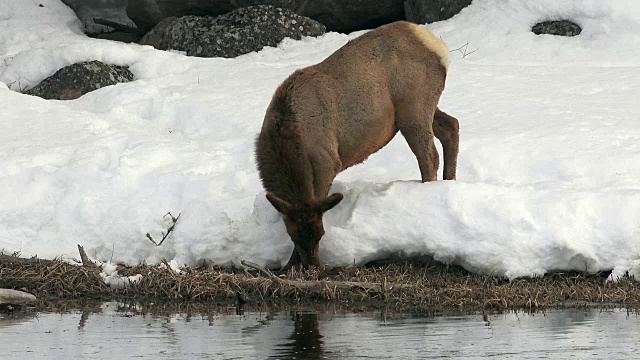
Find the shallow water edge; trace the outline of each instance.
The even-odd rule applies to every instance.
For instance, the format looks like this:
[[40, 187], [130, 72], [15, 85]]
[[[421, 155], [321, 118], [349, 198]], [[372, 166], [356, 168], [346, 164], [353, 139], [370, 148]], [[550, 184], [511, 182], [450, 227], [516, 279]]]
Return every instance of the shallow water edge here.
[[479, 359], [487, 356], [518, 359], [537, 358], [635, 358], [640, 347], [640, 315], [634, 310], [616, 307], [589, 307], [528, 312], [520, 311], [471, 313], [451, 312], [419, 313], [386, 308], [379, 311], [357, 311], [324, 305], [309, 307], [284, 305], [240, 308], [231, 304], [200, 305], [170, 304], [129, 304], [114, 302], [59, 303], [50, 303], [45, 309], [26, 308], [11, 315], [3, 314], [0, 318], [0, 336], [7, 359], [52, 357], [85, 359], [138, 358], [178, 359], [185, 358], [236, 359], [271, 358], [275, 359], [408, 358], [460, 358]]

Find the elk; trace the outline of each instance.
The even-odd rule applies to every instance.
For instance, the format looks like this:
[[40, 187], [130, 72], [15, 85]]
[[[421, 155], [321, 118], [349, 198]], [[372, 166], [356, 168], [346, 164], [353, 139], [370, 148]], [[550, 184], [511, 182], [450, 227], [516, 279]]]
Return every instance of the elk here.
[[400, 21], [382, 26], [350, 41], [320, 63], [295, 71], [276, 90], [266, 111], [261, 130], [256, 139], [255, 146], [257, 168], [268, 200], [282, 215], [286, 228], [295, 248], [286, 267], [296, 265], [319, 266], [319, 242], [324, 234], [323, 214], [337, 205], [344, 198], [341, 193], [328, 194], [334, 179], [338, 173], [365, 160], [388, 143], [398, 131], [402, 134], [418, 161], [422, 182], [436, 181], [440, 157], [434, 143], [434, 134], [442, 144], [444, 165], [443, 176], [444, 180], [455, 180], [459, 145], [459, 124], [457, 119], [438, 109], [437, 105], [444, 89], [450, 54], [444, 42], [423, 27], [408, 22]]

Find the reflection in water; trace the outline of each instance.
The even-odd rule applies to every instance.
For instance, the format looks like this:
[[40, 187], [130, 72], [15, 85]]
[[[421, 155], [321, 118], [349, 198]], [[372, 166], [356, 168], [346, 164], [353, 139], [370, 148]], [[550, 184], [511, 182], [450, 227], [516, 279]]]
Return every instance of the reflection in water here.
[[323, 359], [322, 342], [322, 336], [319, 330], [319, 321], [317, 313], [292, 311], [289, 316], [294, 323], [294, 328], [289, 338], [291, 340], [290, 343], [280, 347], [280, 351], [271, 357], [274, 358], [301, 359]]
[[71, 312], [0, 316], [1, 359], [43, 358], [111, 359], [134, 358], [175, 359], [209, 358], [216, 359], [297, 359], [376, 358], [397, 359], [430, 357], [480, 359], [491, 357], [503, 359], [576, 358], [635, 359], [640, 349], [640, 321], [635, 313], [624, 310], [576, 310], [529, 314], [520, 313], [443, 316], [405, 316], [391, 313], [343, 314], [334, 312], [256, 310], [249, 308], [241, 312], [234, 307], [186, 309], [174, 313], [165, 308], [159, 313], [113, 303], [107, 303]]
[[36, 318], [35, 314], [20, 312], [10, 314], [0, 314], [0, 328], [5, 327], [10, 327], [30, 322]]
[[91, 313], [91, 312], [87, 310], [83, 310], [80, 318], [78, 326], [78, 330], [82, 330], [84, 327], [88, 318]]

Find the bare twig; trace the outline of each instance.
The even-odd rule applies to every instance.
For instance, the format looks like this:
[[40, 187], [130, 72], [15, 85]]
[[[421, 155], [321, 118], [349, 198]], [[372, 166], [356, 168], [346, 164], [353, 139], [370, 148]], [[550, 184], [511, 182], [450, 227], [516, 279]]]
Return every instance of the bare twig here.
[[18, 88], [18, 92], [22, 93], [26, 88], [26, 86], [24, 87], [22, 87], [21, 82], [19, 77], [18, 79], [13, 81], [14, 82], [7, 83], [8, 87], [12, 89], [17, 82]]
[[90, 260], [85, 251], [83, 247], [79, 244], [77, 245], [82, 263], [83, 266], [87, 266], [94, 267], [96, 266], [96, 264]]
[[249, 261], [243, 260], [241, 260], [241, 264], [244, 266], [257, 270], [261, 273], [275, 281], [282, 281], [282, 279], [281, 279], [276, 276], [269, 270], [259, 265]]
[[156, 242], [149, 233], [146, 233], [146, 237], [153, 243], [157, 246], [160, 246], [174, 229], [177, 223], [177, 222], [181, 215], [181, 213], [176, 217], [175, 217], [169, 212], [162, 217], [164, 218], [168, 215], [170, 216], [172, 220], [172, 224], [167, 230], [166, 234], [162, 233], [163, 236], [160, 242]]
[[452, 52], [457, 51], [461, 53], [463, 59], [467, 57], [469, 55], [479, 50], [479, 48], [477, 48], [474, 50], [470, 52], [467, 52], [469, 44], [467, 41], [467, 43], [458, 48], [449, 51]]

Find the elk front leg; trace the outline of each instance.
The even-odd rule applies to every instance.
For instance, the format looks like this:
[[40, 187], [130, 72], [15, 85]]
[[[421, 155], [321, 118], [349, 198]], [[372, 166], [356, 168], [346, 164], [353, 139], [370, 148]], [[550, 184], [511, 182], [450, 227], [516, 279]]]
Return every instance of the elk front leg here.
[[443, 148], [444, 169], [443, 174], [444, 180], [455, 180], [456, 178], [457, 160], [459, 152], [459, 121], [454, 117], [447, 114], [439, 109], [436, 109], [434, 117], [433, 128], [434, 134], [442, 144]]
[[279, 274], [286, 273], [290, 268], [294, 267], [298, 269], [302, 269], [302, 262], [300, 258], [300, 256], [296, 248], [294, 247], [292, 254], [287, 264], [278, 271]]

